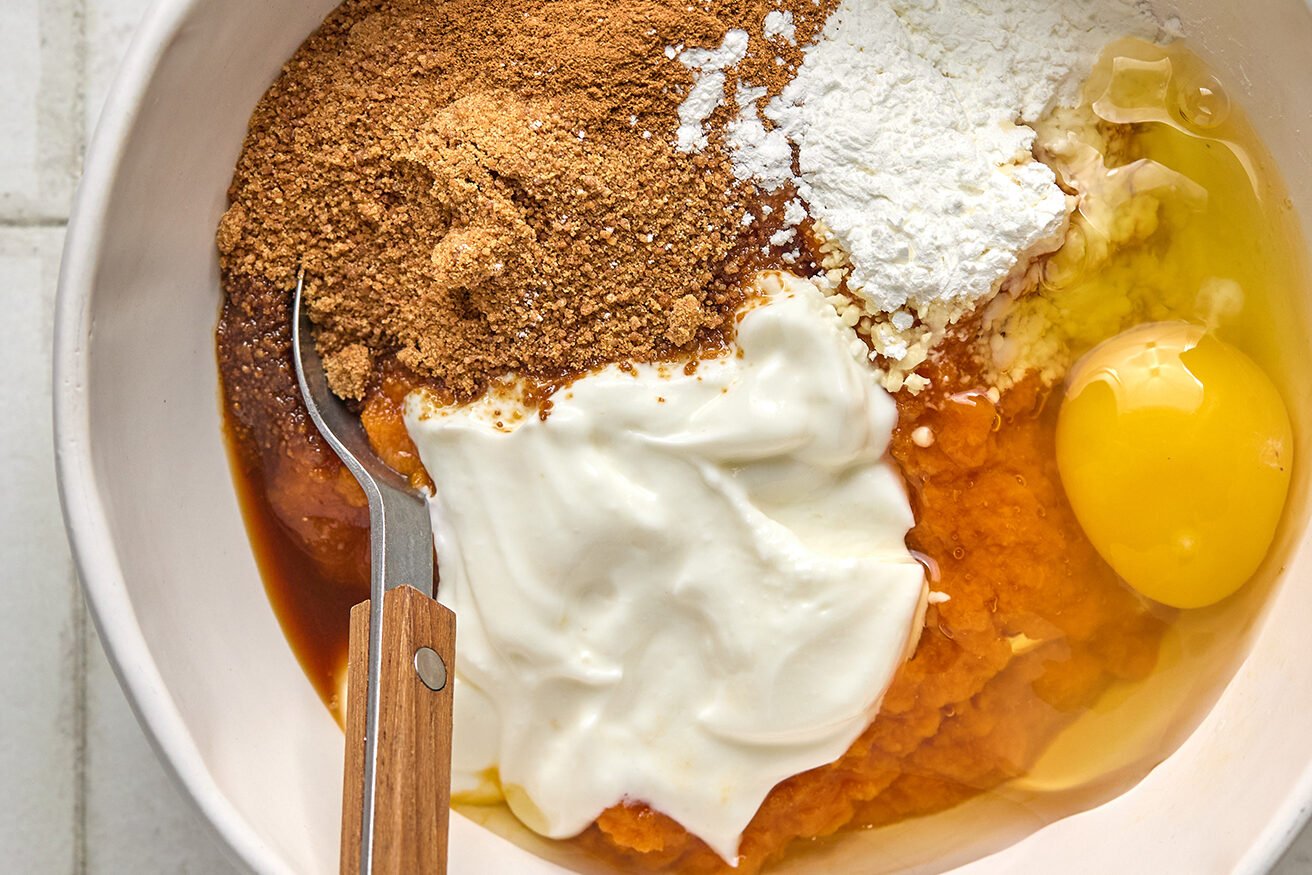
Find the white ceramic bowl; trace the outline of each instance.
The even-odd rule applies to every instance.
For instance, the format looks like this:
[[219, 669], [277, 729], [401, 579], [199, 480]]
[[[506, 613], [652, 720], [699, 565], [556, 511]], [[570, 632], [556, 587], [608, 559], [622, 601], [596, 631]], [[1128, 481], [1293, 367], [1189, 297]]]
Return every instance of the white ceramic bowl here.
[[[93, 614], [119, 675], [162, 758], [238, 860], [260, 873], [336, 872], [342, 738], [305, 680], [269, 608], [244, 533], [221, 440], [213, 333], [220, 297], [213, 235], [250, 111], [287, 58], [336, 0], [163, 0], [154, 6], [133, 44], [93, 142], [67, 241], [59, 296], [55, 362], [57, 454], [66, 521]], [[1107, 802], [1044, 826], [1021, 821], [979, 840], [954, 841], [971, 830], [969, 808], [946, 833], [941, 826], [882, 845], [877, 832], [845, 845], [851, 870], [1010, 872], [1259, 872], [1269, 868], [1308, 816], [1312, 793], [1312, 662], [1306, 629], [1312, 613], [1312, 547], [1299, 530], [1284, 536], [1287, 570], [1237, 652], [1206, 702], [1211, 708], [1184, 727], [1176, 753]], [[1283, 169], [1296, 210], [1312, 219], [1312, 13], [1302, 0], [1197, 0], [1169, 8], [1249, 111]], [[452, 822], [453, 873], [565, 871], [499, 837], [459, 816]], [[1311, 459], [1308, 382], [1286, 387], [1302, 436], [1300, 458]], [[801, 859], [789, 869], [828, 871], [838, 859]], [[1305, 508], [1307, 488], [1299, 476], [1293, 502]]]

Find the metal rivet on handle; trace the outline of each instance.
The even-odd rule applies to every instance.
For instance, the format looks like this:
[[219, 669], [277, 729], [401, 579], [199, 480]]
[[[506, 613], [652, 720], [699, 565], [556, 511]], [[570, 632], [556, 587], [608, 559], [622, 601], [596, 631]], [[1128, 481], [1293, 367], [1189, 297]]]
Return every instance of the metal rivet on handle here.
[[425, 646], [420, 648], [415, 652], [414, 661], [415, 669], [422, 682], [430, 689], [436, 692], [442, 690], [447, 684], [447, 669], [440, 655], [430, 647]]

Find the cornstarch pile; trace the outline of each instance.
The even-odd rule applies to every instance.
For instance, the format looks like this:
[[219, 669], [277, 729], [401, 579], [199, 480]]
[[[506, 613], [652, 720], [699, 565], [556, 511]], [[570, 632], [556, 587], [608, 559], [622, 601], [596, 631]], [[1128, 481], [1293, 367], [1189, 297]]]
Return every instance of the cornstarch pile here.
[[[804, 50], [804, 64], [779, 96], [765, 102], [765, 91], [741, 79], [734, 97], [738, 111], [725, 126], [735, 179], [750, 179], [767, 192], [790, 182], [798, 192], [827, 254], [821, 281], [844, 316], [872, 344], [872, 355], [883, 364], [886, 388], [920, 390], [926, 381], [914, 372], [951, 325], [1007, 287], [1023, 284], [1032, 263], [1061, 246], [1075, 201], [1059, 186], [1052, 170], [1034, 158], [1035, 123], [1051, 105], [1075, 100], [1075, 86], [1106, 42], [1118, 35], [1155, 36], [1158, 25], [1138, 3], [1028, 0], [998, 0], [971, 4], [970, 16], [950, 4], [901, 0], [843, 0], [828, 20], [818, 40]], [[705, 114], [703, 89], [714, 92], [742, 42], [731, 30], [718, 51], [694, 57], [703, 74], [684, 108], [696, 100], [698, 117]], [[768, 16], [764, 31], [776, 40], [789, 34], [786, 14]], [[680, 144], [696, 146], [703, 138], [700, 132]]]

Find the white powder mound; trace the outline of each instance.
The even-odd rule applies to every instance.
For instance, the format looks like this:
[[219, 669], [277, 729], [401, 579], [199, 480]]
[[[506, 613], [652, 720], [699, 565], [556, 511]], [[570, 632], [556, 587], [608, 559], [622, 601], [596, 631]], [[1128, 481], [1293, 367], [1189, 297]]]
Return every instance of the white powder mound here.
[[735, 177], [741, 180], [753, 180], [763, 191], [774, 192], [792, 178], [793, 149], [783, 131], [776, 129], [766, 130], [757, 110], [757, 102], [767, 94], [765, 87], [750, 87], [740, 83], [735, 95], [739, 110], [738, 115], [728, 125], [726, 143], [733, 157], [733, 170]]
[[725, 70], [737, 64], [746, 56], [749, 37], [746, 31], [737, 29], [727, 31], [719, 49], [688, 48], [682, 51], [667, 47], [667, 56], [676, 53], [681, 64], [697, 72], [693, 86], [678, 110], [680, 123], [677, 133], [677, 147], [681, 152], [702, 151], [707, 145], [705, 123], [724, 100]]
[[1078, 101], [1078, 88], [1102, 49], [1112, 40], [1127, 36], [1155, 39], [1161, 28], [1141, 0], [884, 0], [897, 15], [913, 51], [952, 82], [954, 92], [962, 99], [961, 110], [980, 125], [993, 118], [1032, 123], [1055, 104], [1072, 105]]
[[1022, 123], [1037, 118], [1052, 100], [1070, 96], [1072, 82], [1087, 71], [1102, 45], [1119, 36], [1155, 31], [1150, 17], [1120, 0], [844, 0], [828, 21], [819, 41], [809, 48], [796, 78], [766, 112], [799, 150], [801, 195], [851, 261], [848, 285], [873, 312], [889, 313], [905, 306], [926, 322], [944, 325], [993, 295], [1006, 278], [1036, 255], [1058, 246], [1071, 207], [1050, 170], [1031, 156], [1035, 132]]
[[[800, 193], [822, 239], [824, 275], [816, 278], [844, 319], [872, 344], [886, 389], [919, 391], [927, 382], [914, 372], [957, 319], [982, 307], [1002, 289], [1022, 286], [1036, 258], [1061, 246], [1073, 206], [1048, 167], [1033, 158], [1034, 125], [1049, 109], [1078, 102], [1078, 87], [1105, 45], [1120, 37], [1156, 38], [1162, 30], [1140, 0], [842, 0], [786, 90], [761, 110], [762, 89], [740, 84], [734, 97], [739, 110], [724, 133], [736, 177], [771, 193], [791, 181]], [[748, 36], [731, 29], [718, 49], [668, 50], [699, 75], [679, 110], [678, 148], [697, 152], [708, 146], [705, 122], [724, 98], [725, 71], [746, 57]], [[767, 41], [794, 38], [787, 15], [771, 12], [763, 29]], [[801, 176], [792, 177], [794, 152]]]
[[983, 114], [957, 87], [912, 49], [912, 42], [889, 4], [847, 0], [828, 21], [821, 41], [809, 50], [799, 74], [767, 112], [798, 147], [802, 196], [850, 255], [853, 267], [847, 284], [883, 312], [909, 305], [923, 313], [932, 304], [982, 299], [1015, 266], [1018, 254], [1046, 243], [1051, 249], [1063, 228], [1068, 206], [1051, 170], [1029, 157], [1034, 131], [1012, 124], [978, 124], [970, 117]]
[[768, 13], [763, 22], [763, 34], [766, 39], [777, 39], [782, 38], [792, 45], [796, 45], [795, 27], [792, 12], [775, 10]]

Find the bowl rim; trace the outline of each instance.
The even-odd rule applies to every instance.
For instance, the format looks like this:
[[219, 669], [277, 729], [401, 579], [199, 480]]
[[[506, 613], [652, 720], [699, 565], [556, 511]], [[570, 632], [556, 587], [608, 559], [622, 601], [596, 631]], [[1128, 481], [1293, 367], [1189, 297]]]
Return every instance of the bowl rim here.
[[[113, 81], [88, 146], [63, 245], [54, 314], [52, 403], [55, 465], [63, 519], [78, 577], [107, 658], [149, 743], [166, 772], [230, 860], [252, 872], [293, 875], [285, 862], [237, 811], [212, 778], [156, 666], [133, 611], [95, 473], [87, 396], [92, 303], [102, 250], [108, 203], [147, 89], [163, 57], [194, 7], [208, 0], [153, 0], [139, 23]], [[1312, 818], [1312, 768], [1306, 768], [1288, 796], [1276, 806], [1278, 813], [1256, 836], [1234, 871], [1251, 875], [1270, 871]], [[1302, 0], [1311, 11], [1312, 0]]]
[[163, 56], [197, 0], [153, 0], [136, 28], [109, 90], [85, 155], [82, 174], [73, 202], [62, 251], [54, 314], [52, 405], [56, 473], [63, 518], [75, 566], [91, 616], [109, 662], [156, 757], [228, 858], [251, 872], [291, 873], [275, 851], [256, 834], [214, 782], [155, 664], [131, 606], [104, 502], [95, 478], [87, 393], [92, 303], [102, 250], [107, 207], [143, 98]]

